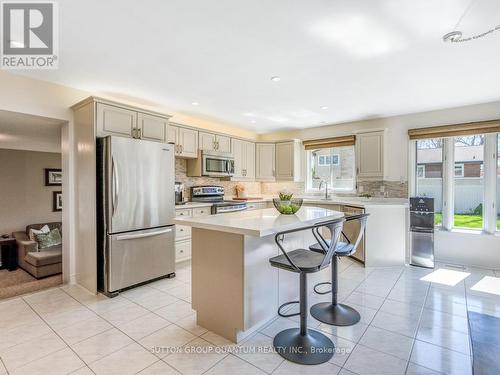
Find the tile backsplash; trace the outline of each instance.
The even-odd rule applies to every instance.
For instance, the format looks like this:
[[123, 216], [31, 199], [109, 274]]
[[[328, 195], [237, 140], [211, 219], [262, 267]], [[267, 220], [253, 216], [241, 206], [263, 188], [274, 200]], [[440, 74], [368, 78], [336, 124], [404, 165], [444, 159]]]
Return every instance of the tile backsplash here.
[[[187, 199], [191, 198], [190, 187], [200, 185], [219, 185], [225, 187], [226, 195], [231, 196], [236, 195], [234, 187], [238, 184], [244, 185], [248, 197], [259, 197], [263, 195], [276, 195], [281, 191], [287, 191], [299, 195], [304, 194], [306, 185], [302, 182], [247, 182], [227, 181], [218, 178], [202, 177], [188, 177], [186, 173], [187, 169], [187, 161], [184, 159], [176, 158], [175, 169], [175, 173], [176, 181], [184, 183], [185, 187], [185, 192]], [[374, 196], [384, 196], [392, 198], [408, 198], [408, 182], [373, 180], [362, 180], [358, 182], [358, 190], [361, 186], [364, 193], [368, 193]], [[384, 186], [385, 193], [381, 193], [381, 186]], [[357, 195], [355, 194], [337, 194], [340, 195]]]
[[[187, 160], [178, 158], [175, 158], [175, 177], [177, 182], [182, 182], [185, 186], [185, 194], [187, 199], [191, 199], [191, 187], [201, 185], [212, 185], [223, 186], [227, 195], [231, 196], [236, 195], [235, 190], [235, 186], [240, 182], [232, 181], [225, 181], [219, 178], [203, 177], [188, 177], [186, 173], [187, 169]], [[247, 196], [260, 196], [262, 195], [260, 182], [247, 182], [241, 183], [239, 183], [245, 185]]]

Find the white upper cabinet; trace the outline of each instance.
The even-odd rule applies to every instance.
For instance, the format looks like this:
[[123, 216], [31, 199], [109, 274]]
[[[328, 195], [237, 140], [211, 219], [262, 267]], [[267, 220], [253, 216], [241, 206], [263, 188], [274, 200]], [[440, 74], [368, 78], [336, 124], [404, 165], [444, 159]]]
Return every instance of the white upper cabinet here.
[[178, 131], [178, 127], [170, 125], [167, 126], [166, 135], [166, 142], [168, 143], [172, 143], [177, 144]]
[[101, 103], [97, 103], [97, 136], [118, 135], [132, 137], [137, 125], [137, 112], [135, 111]]
[[214, 133], [199, 132], [199, 146], [201, 150], [207, 151], [211, 151], [216, 150], [216, 137]]
[[381, 130], [382, 131], [374, 131], [356, 134], [356, 146], [357, 176], [361, 178], [375, 179], [384, 178], [384, 137], [385, 131]]
[[183, 158], [198, 158], [198, 131], [191, 129], [173, 125], [169, 124], [166, 131], [167, 137], [167, 142], [175, 143], [175, 156]]
[[298, 140], [276, 143], [276, 171], [275, 176], [277, 181], [301, 181], [302, 175], [301, 171], [302, 165], [302, 143]]
[[231, 138], [229, 137], [218, 135], [216, 135], [217, 149], [217, 151], [230, 153], [231, 151]]
[[217, 151], [231, 153], [231, 138], [211, 133], [203, 132], [199, 132], [199, 144], [201, 150], [210, 151]]
[[256, 171], [256, 180], [261, 181], [275, 181], [275, 143], [256, 143], [256, 161], [255, 165]]
[[232, 138], [232, 151], [234, 156], [235, 164], [235, 173], [232, 178], [232, 180], [255, 180], [255, 143], [238, 139]]
[[140, 112], [133, 109], [125, 108], [115, 105], [96, 102], [96, 132], [98, 137], [102, 137], [110, 135], [115, 135], [162, 142], [166, 142], [166, 131], [168, 120], [168, 116], [164, 116]]
[[179, 144], [181, 147], [181, 151], [180, 156], [189, 158], [191, 157], [195, 158], [198, 157], [198, 131], [186, 128], [180, 128], [179, 133]]
[[138, 138], [144, 139], [164, 142], [166, 139], [166, 132], [168, 121], [167, 119], [142, 113], [138, 113], [137, 122], [137, 128], [139, 129]]

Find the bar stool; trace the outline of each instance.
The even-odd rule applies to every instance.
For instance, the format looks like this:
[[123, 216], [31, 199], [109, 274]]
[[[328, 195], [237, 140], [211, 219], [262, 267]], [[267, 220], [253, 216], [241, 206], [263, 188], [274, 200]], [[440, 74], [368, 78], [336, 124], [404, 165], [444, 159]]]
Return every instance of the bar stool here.
[[[331, 282], [325, 282], [319, 283], [314, 286], [314, 291], [319, 294], [323, 294], [332, 293], [332, 302], [327, 302], [319, 303], [312, 306], [310, 311], [312, 316], [316, 319], [326, 324], [338, 326], [348, 326], [356, 324], [360, 321], [360, 314], [353, 308], [344, 304], [340, 304], [337, 300], [338, 286], [338, 258], [354, 254], [362, 238], [369, 214], [353, 214], [345, 217], [346, 222], [358, 220], [360, 223], [360, 231], [354, 243], [353, 244], [343, 232], [342, 235], [347, 242], [332, 241], [337, 243], [332, 260], [331, 269]], [[312, 230], [317, 232], [318, 243], [309, 247], [310, 251], [325, 254], [329, 251], [332, 242], [324, 239], [319, 233], [319, 227]], [[316, 289], [319, 285], [332, 284], [331, 291], [321, 292]]]
[[[299, 299], [300, 307], [300, 328], [287, 329], [274, 336], [273, 345], [276, 350], [283, 358], [296, 363], [307, 365], [320, 364], [326, 362], [333, 357], [335, 347], [332, 341], [322, 333], [307, 328], [307, 274], [317, 272], [328, 266], [331, 261], [343, 226], [344, 217], [320, 223], [313, 226], [285, 231], [276, 234], [275, 241], [280, 250], [283, 254], [269, 259], [271, 266], [292, 272], [299, 273], [300, 279]], [[286, 252], [283, 246], [284, 236], [291, 233], [311, 229], [316, 237], [315, 229], [325, 227], [330, 231], [332, 241], [323, 254], [305, 249], [298, 249]]]

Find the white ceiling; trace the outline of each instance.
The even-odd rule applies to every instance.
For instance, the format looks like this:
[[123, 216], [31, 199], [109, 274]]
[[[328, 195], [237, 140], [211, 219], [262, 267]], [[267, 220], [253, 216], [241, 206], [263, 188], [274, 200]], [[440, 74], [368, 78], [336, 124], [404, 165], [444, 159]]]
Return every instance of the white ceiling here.
[[[219, 121], [255, 130], [261, 133], [281, 129], [301, 128], [348, 121], [431, 110], [492, 101], [500, 99], [500, 31], [469, 43], [445, 44], [441, 37], [451, 31], [469, 5], [471, 0], [245, 0], [152, 0], [141, 2], [134, 0], [60, 0], [61, 21], [59, 70], [22, 72], [28, 75], [101, 94], [142, 98], [172, 111]], [[500, 24], [500, 0], [481, 0], [474, 2], [459, 28], [466, 35], [485, 31]], [[280, 82], [270, 81], [271, 76], [281, 76]]]
[[0, 148], [9, 149], [25, 150], [47, 152], [61, 152], [61, 121], [42, 117], [0, 110]]

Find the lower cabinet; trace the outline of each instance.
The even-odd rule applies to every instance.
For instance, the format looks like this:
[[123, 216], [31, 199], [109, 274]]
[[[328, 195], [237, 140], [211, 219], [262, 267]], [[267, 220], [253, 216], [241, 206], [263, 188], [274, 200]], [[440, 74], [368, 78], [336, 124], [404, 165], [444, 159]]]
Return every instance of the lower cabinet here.
[[176, 240], [176, 245], [175, 249], [176, 257], [176, 262], [179, 262], [191, 259], [191, 238], [183, 240]]
[[[191, 259], [191, 227], [182, 225], [176, 225], [176, 235], [175, 248], [176, 262], [180, 262], [185, 261]], [[195, 216], [193, 217], [211, 215], [211, 206], [206, 207], [192, 208], [181, 208], [176, 209], [176, 217], [181, 218]]]

